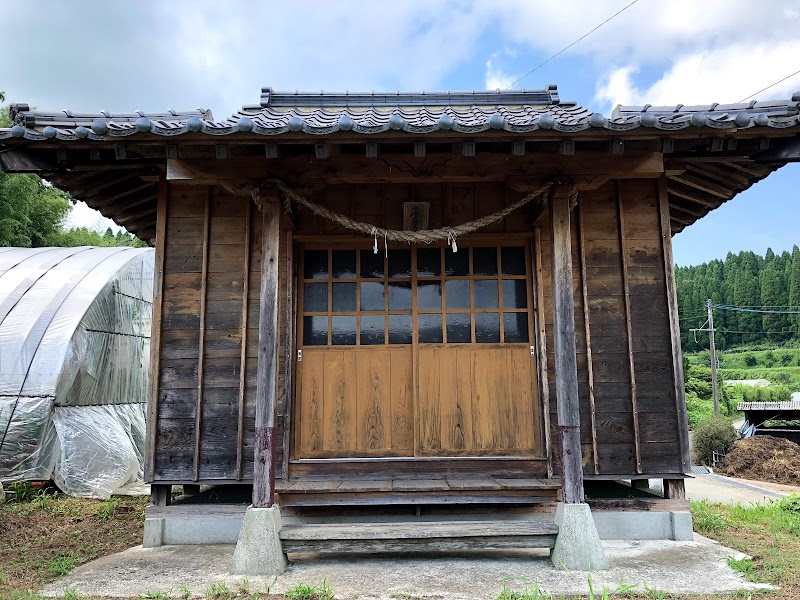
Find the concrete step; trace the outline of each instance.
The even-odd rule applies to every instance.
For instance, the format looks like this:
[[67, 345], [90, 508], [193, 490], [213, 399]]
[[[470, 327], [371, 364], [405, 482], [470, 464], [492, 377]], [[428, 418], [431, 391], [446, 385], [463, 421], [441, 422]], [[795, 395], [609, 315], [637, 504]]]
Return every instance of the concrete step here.
[[317, 524], [286, 525], [279, 531], [285, 553], [308, 552], [356, 552], [361, 553], [382, 552], [435, 551], [448, 552], [470, 550], [488, 550], [534, 548], [550, 548], [554, 546], [558, 528], [554, 523], [544, 521], [519, 520], [515, 521], [464, 521], [397, 523]]

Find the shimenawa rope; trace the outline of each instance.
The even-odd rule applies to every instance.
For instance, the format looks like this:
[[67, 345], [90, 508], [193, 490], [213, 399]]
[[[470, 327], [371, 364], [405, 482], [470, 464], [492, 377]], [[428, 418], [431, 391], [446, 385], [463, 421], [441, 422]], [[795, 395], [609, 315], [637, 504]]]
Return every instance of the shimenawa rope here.
[[[501, 220], [513, 212], [537, 198], [546, 198], [558, 181], [551, 181], [497, 212], [457, 226], [418, 231], [383, 229], [367, 223], [354, 220], [342, 214], [333, 212], [296, 193], [281, 180], [272, 178], [263, 181], [252, 190], [252, 198], [260, 207], [260, 192], [268, 187], [273, 187], [283, 193], [285, 203], [284, 208], [288, 212], [292, 201], [310, 210], [322, 218], [332, 221], [346, 228], [366, 234], [374, 238], [373, 250], [377, 253], [378, 238], [383, 236], [385, 245], [389, 240], [410, 243], [422, 243], [429, 244], [435, 241], [445, 240], [457, 252], [456, 239], [460, 236], [469, 234]], [[574, 203], [577, 193], [573, 188], [572, 192], [571, 205]]]

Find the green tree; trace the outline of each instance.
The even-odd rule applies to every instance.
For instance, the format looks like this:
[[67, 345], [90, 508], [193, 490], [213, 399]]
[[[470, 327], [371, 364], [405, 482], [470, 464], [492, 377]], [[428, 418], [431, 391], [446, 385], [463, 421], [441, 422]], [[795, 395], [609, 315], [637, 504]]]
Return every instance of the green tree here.
[[[760, 302], [761, 306], [773, 309], [781, 306], [785, 306], [785, 302], [782, 302], [783, 296], [783, 269], [779, 266], [778, 261], [770, 249], [768, 249], [765, 259], [765, 266], [761, 274], [761, 281]], [[766, 313], [762, 315], [762, 326], [765, 331], [780, 331], [783, 325], [783, 315]]]
[[0, 246], [12, 246], [31, 247], [49, 245], [62, 233], [62, 224], [71, 209], [68, 197], [65, 193], [53, 187], [34, 175], [22, 174], [6, 174], [0, 170]]
[[[800, 307], [800, 248], [795, 245], [792, 249], [789, 281], [788, 302], [791, 307]], [[792, 330], [796, 336], [800, 336], [800, 315], [791, 315]]]
[[[83, 228], [64, 229], [63, 225], [75, 201], [66, 193], [54, 187], [46, 181], [33, 174], [8, 174], [0, 170], [0, 246], [36, 247], [41, 246], [76, 246], [81, 245], [104, 246], [142, 246], [146, 244], [127, 232], [114, 233], [110, 228], [103, 234]], [[10, 125], [8, 108], [0, 105], [0, 127]], [[0, 91], [0, 103], [4, 102], [6, 96]]]

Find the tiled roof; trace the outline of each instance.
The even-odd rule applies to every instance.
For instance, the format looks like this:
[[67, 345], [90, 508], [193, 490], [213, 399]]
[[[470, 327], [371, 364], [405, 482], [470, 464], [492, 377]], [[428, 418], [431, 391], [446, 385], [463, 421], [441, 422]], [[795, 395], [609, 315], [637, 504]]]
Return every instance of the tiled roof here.
[[654, 107], [650, 106], [619, 106], [609, 117], [560, 99], [555, 85], [542, 90], [375, 94], [284, 93], [263, 88], [260, 105], [246, 106], [226, 120], [217, 123], [207, 110], [158, 113], [84, 113], [31, 111], [27, 105], [12, 106], [13, 127], [0, 130], [0, 139], [23, 138], [30, 140], [74, 140], [84, 138], [98, 140], [147, 134], [169, 137], [190, 133], [225, 136], [244, 132], [267, 136], [301, 132], [313, 135], [352, 132], [369, 135], [393, 131], [423, 134], [444, 130], [473, 134], [491, 130], [522, 133], [544, 130], [571, 133], [594, 129], [622, 132], [642, 127], [668, 131], [697, 127], [724, 129], [761, 127], [784, 128], [800, 125], [800, 93], [785, 101], [751, 102], [746, 104]]
[[800, 401], [788, 401], [784, 402], [739, 402], [736, 409], [740, 411], [765, 410], [769, 411], [782, 410], [800, 410]]

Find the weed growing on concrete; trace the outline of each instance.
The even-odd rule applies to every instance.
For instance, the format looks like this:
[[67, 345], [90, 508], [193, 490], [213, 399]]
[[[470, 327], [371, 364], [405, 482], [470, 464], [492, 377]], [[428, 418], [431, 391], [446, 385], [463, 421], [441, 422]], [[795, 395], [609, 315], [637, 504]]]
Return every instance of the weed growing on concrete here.
[[740, 573], [749, 581], [756, 581], [754, 566], [751, 559], [748, 557], [744, 557], [738, 560], [730, 557], [727, 560], [728, 565], [735, 571]]
[[179, 596], [181, 600], [188, 600], [191, 596], [192, 595], [190, 590], [187, 585], [182, 585], [179, 589]]
[[287, 600], [332, 600], [334, 597], [334, 591], [326, 578], [321, 584], [314, 586], [300, 582], [293, 587], [288, 589], [283, 593], [283, 597]]
[[154, 591], [150, 591], [140, 595], [140, 600], [172, 600], [171, 592]]
[[649, 587], [645, 582], [643, 585], [645, 592], [645, 597], [650, 600], [666, 600], [669, 596], [668, 592], [657, 590], [659, 589]]
[[235, 597], [235, 595], [231, 589], [224, 583], [214, 582], [209, 586], [205, 596], [207, 600], [229, 600]]
[[269, 595], [271, 594], [274, 587], [277, 582], [277, 576], [275, 576], [270, 584], [267, 585], [266, 590], [266, 594]]
[[250, 583], [248, 577], [245, 576], [237, 585], [237, 590], [238, 594], [242, 596], [246, 596], [250, 594]]
[[501, 581], [502, 585], [502, 591], [496, 596], [495, 600], [554, 600], [553, 594], [547, 595], [539, 590], [538, 582], [534, 583], [533, 587], [525, 587], [523, 591], [514, 590], [509, 587], [509, 582], [519, 578], [506, 578]]
[[298, 582], [295, 586], [286, 590], [283, 594], [284, 598], [288, 600], [313, 600], [316, 587], [302, 582]]
[[334, 596], [334, 592], [332, 587], [327, 579], [323, 579], [322, 583], [316, 587], [316, 592], [318, 600], [333, 600]]
[[80, 594], [73, 588], [64, 588], [64, 600], [83, 600], [87, 598], [87, 597]]

